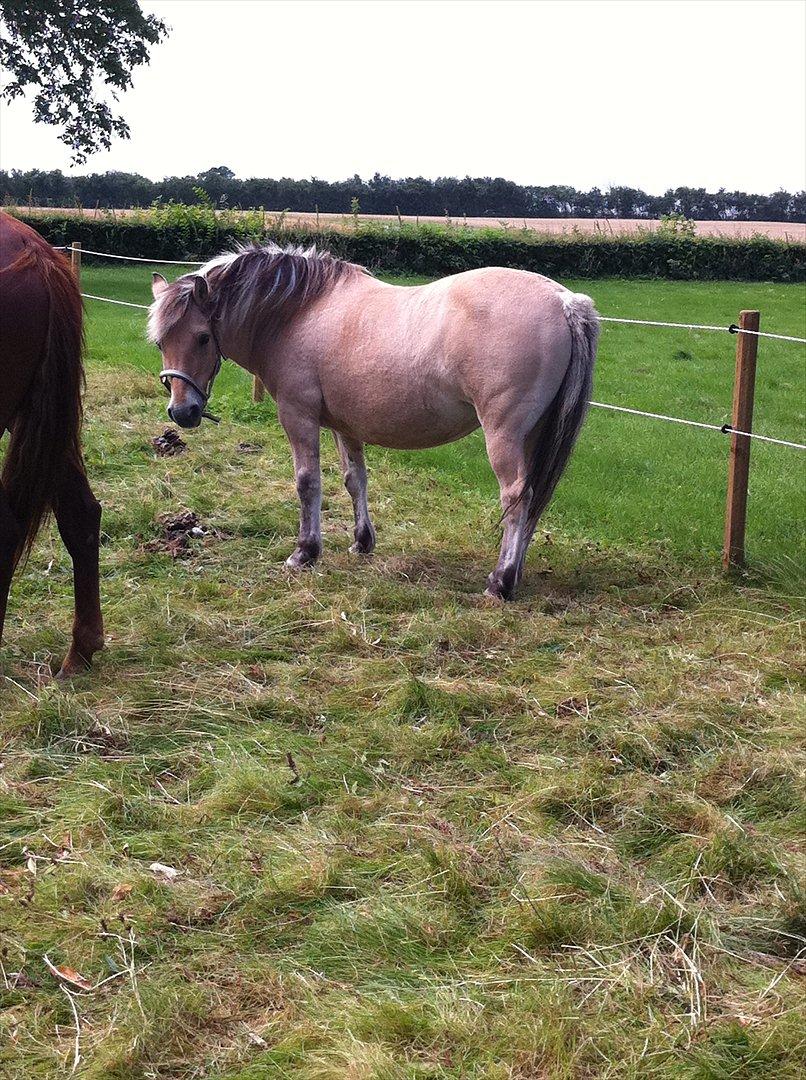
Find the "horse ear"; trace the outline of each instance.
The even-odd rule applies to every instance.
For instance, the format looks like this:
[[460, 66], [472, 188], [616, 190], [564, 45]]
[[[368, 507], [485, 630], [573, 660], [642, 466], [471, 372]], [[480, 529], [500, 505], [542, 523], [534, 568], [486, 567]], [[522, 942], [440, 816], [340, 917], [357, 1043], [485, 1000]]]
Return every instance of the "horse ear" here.
[[198, 274], [194, 279], [193, 286], [193, 299], [199, 307], [204, 307], [208, 300], [209, 296], [209, 290], [207, 280]]
[[168, 286], [168, 281], [160, 274], [155, 271], [152, 275], [152, 295], [155, 300], [159, 298], [159, 297]]

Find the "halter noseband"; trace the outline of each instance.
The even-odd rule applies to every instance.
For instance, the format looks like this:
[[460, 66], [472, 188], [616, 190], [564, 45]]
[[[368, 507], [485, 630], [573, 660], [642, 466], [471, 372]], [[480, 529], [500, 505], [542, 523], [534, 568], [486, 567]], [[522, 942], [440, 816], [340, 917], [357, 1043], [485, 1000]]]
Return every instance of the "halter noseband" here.
[[224, 358], [218, 338], [213, 325], [214, 320], [210, 319], [210, 327], [211, 335], [217, 351], [217, 358], [205, 390], [186, 373], [176, 369], [163, 369], [159, 375], [159, 380], [168, 393], [171, 394], [171, 380], [177, 378], [193, 388], [203, 400], [204, 407], [201, 416], [220, 424], [220, 418], [213, 415], [206, 410], [206, 406], [209, 400], [214, 382], [220, 370]]

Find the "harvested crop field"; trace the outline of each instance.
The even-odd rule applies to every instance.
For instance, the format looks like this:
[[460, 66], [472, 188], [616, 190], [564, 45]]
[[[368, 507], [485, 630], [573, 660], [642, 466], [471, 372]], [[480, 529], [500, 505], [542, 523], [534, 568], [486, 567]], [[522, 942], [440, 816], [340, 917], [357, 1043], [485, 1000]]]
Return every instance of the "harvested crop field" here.
[[[394, 225], [431, 223], [445, 225], [448, 220], [452, 225], [479, 228], [527, 229], [544, 235], [561, 235], [576, 232], [588, 235], [629, 235], [644, 231], [654, 231], [661, 226], [660, 220], [626, 219], [478, 217], [410, 216], [375, 215], [362, 213], [356, 217], [352, 215], [274, 210], [265, 210], [267, 226], [280, 221], [286, 228], [323, 229], [353, 229], [356, 222]], [[694, 221], [696, 235], [740, 239], [759, 235], [771, 239], [806, 242], [806, 224], [786, 222], [710, 221]], [[26, 214], [47, 214], [84, 216], [94, 218], [107, 216], [126, 217], [134, 214], [147, 215], [147, 211], [127, 209], [30, 208], [26, 206], [8, 209]]]

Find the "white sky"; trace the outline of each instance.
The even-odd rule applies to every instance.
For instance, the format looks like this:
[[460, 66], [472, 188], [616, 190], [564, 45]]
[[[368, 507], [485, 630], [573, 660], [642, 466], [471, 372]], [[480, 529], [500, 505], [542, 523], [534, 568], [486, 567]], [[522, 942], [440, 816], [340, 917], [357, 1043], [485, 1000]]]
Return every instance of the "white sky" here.
[[[568, 183], [580, 188], [625, 183], [656, 193], [680, 184], [759, 192], [806, 188], [806, 5], [800, 0], [564, 0], [293, 0], [148, 0], [141, 6], [162, 16], [173, 30], [119, 104], [133, 135], [73, 171], [133, 170], [155, 178], [226, 164], [240, 176], [345, 178], [350, 175], [491, 175], [536, 184]], [[25, 101], [4, 107], [0, 132], [0, 167], [70, 170], [69, 153], [50, 128], [33, 124]]]

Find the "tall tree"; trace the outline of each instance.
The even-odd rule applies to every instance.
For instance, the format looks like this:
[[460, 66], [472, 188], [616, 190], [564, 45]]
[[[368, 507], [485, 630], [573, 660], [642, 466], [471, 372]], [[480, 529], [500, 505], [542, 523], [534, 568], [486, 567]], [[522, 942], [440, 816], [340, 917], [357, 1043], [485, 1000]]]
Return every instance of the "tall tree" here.
[[137, 0], [0, 0], [0, 65], [7, 75], [0, 96], [10, 101], [33, 89], [34, 120], [61, 128], [59, 138], [72, 150], [74, 163], [80, 163], [98, 149], [108, 149], [114, 136], [129, 138], [129, 129], [122, 117], [114, 113], [107, 98], [117, 101], [118, 95], [132, 85], [132, 71], [149, 60], [149, 46], [159, 43], [169, 31], [165, 23], [152, 15], [144, 15]]

